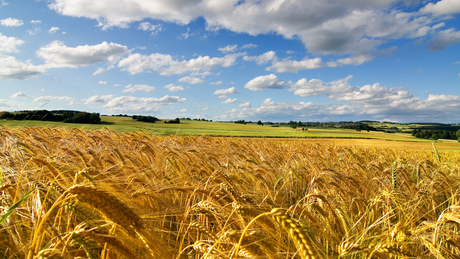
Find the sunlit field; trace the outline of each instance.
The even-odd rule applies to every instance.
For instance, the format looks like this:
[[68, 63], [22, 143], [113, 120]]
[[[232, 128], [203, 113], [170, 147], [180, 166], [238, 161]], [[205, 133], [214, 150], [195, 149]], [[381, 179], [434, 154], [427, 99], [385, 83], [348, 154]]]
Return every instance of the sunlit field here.
[[296, 139], [212, 137], [206, 136], [155, 135], [140, 131], [121, 133], [108, 128], [93, 130], [72, 129], [61, 127], [0, 127], [0, 221], [0, 258], [281, 258], [457, 258], [460, 253], [460, 193], [460, 154], [457, 141], [440, 143], [350, 139]]
[[[0, 120], [0, 125], [11, 127], [54, 127], [79, 128], [85, 130], [99, 130], [107, 128], [116, 132], [120, 133], [136, 131], [142, 131], [148, 134], [158, 135], [207, 136], [240, 137], [288, 138], [329, 138], [352, 139], [370, 139], [425, 143], [425, 146], [431, 146], [431, 140], [414, 138], [411, 134], [405, 133], [386, 133], [379, 131], [359, 131], [347, 129], [323, 128], [309, 128], [303, 132], [301, 128], [295, 129], [288, 127], [273, 127], [269, 125], [262, 126], [255, 124], [238, 124], [230, 122], [217, 122], [186, 120], [181, 120], [181, 124], [167, 124], [163, 121], [159, 121], [152, 123], [141, 122], [134, 120], [130, 117], [112, 116], [101, 116], [102, 120], [102, 124], [85, 124], [39, 121], [25, 120], [21, 121], [9, 120]], [[452, 141], [444, 140], [437, 140], [441, 144], [446, 143], [452, 147]], [[460, 144], [455, 147], [460, 149]]]

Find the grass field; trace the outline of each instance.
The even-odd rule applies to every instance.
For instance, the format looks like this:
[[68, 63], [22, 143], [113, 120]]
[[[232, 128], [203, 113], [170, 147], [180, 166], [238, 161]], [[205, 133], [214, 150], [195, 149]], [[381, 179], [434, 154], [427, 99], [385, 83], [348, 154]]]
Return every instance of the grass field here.
[[[26, 121], [0, 120], [0, 125], [12, 127], [35, 127], [39, 126], [48, 127], [55, 127], [78, 128], [86, 130], [98, 130], [106, 127], [119, 133], [137, 131], [141, 130], [146, 133], [151, 134], [171, 135], [212, 136], [254, 137], [293, 138], [330, 138], [353, 139], [373, 139], [395, 141], [405, 141], [425, 143], [425, 145], [431, 145], [431, 140], [418, 139], [406, 133], [397, 133], [371, 132], [342, 129], [323, 129], [311, 128], [306, 131], [296, 130], [289, 127], [280, 127], [262, 126], [254, 124], [239, 124], [227, 122], [210, 122], [204, 121], [182, 120], [180, 124], [165, 124], [162, 120], [154, 123], [139, 122], [128, 117], [110, 116], [101, 116], [103, 124], [96, 125], [86, 124], [75, 124], [55, 122]], [[437, 140], [441, 148], [460, 149], [458, 142], [445, 140]]]
[[457, 258], [460, 253], [460, 152], [435, 148], [423, 142], [400, 142], [377, 139], [300, 139], [215, 137], [203, 136], [153, 135], [138, 131], [120, 133], [108, 128], [90, 131], [60, 127], [0, 127], [0, 258], [175, 258], [179, 259], [230, 258], [309, 258], [347, 259], [370, 258]]

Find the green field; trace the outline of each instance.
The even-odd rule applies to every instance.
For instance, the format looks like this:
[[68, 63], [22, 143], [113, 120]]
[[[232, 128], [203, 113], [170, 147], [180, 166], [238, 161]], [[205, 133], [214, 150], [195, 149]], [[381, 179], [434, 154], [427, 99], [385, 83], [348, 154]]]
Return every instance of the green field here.
[[[113, 116], [101, 116], [102, 124], [82, 124], [55, 122], [29, 121], [0, 120], [0, 125], [11, 127], [55, 127], [78, 128], [89, 130], [95, 130], [102, 129], [106, 127], [117, 132], [143, 131], [149, 134], [170, 135], [201, 135], [214, 136], [237, 137], [257, 137], [288, 138], [330, 138], [353, 139], [370, 139], [412, 142], [430, 143], [432, 140], [418, 139], [406, 133], [389, 133], [370, 131], [372, 132], [350, 130], [346, 129], [320, 128], [310, 128], [305, 131], [288, 127], [273, 127], [269, 125], [262, 126], [255, 124], [239, 124], [228, 122], [217, 122], [186, 120], [182, 120], [180, 124], [167, 124], [162, 120], [155, 123], [140, 122], [132, 119], [131, 117]], [[439, 143], [448, 143], [451, 145], [460, 145], [457, 141], [438, 140]], [[395, 125], [399, 127], [409, 127], [406, 125]]]

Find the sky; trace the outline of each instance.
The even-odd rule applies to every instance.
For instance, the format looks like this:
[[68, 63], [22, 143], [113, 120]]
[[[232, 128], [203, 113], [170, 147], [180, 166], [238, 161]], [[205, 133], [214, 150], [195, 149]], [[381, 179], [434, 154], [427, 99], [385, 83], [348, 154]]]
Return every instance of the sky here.
[[252, 121], [351, 121], [368, 120], [402, 122], [427, 122], [460, 123], [460, 0], [236, 0], [0, 0], [0, 112], [37, 109], [55, 110], [59, 109], [95, 112], [105, 115], [119, 114], [155, 116], [162, 119], [193, 118], [221, 121], [247, 120]]

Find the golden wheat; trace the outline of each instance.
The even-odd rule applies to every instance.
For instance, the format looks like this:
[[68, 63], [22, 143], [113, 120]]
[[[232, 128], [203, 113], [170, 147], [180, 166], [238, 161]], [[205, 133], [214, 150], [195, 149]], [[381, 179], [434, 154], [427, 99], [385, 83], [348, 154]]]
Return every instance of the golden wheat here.
[[152, 136], [143, 132], [117, 133], [109, 129], [90, 131], [60, 128], [16, 128], [0, 127], [0, 258], [138, 258], [344, 258], [456, 258], [460, 251], [459, 231], [460, 227], [460, 151], [435, 150], [430, 144], [422, 150], [414, 149], [409, 142], [396, 149], [356, 147], [344, 141], [223, 138], [192, 136]]

